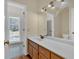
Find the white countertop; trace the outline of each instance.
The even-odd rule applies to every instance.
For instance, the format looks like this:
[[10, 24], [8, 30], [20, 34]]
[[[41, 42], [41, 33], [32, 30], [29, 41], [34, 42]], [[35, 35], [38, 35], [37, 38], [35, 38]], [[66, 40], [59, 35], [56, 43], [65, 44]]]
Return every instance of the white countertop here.
[[38, 37], [28, 37], [29, 39], [40, 45], [44, 47], [57, 54], [65, 58], [66, 59], [74, 59], [74, 45], [72, 45], [61, 42], [50, 39], [44, 38], [45, 39], [41, 39]]

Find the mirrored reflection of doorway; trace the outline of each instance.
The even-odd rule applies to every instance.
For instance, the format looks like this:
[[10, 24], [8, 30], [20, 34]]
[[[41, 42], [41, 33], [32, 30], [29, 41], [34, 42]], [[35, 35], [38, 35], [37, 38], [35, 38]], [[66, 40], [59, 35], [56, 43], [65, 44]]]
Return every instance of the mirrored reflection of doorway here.
[[48, 36], [52, 36], [52, 20], [48, 20], [47, 23], [47, 34]]
[[54, 15], [49, 13], [47, 15], [47, 36], [54, 36]]

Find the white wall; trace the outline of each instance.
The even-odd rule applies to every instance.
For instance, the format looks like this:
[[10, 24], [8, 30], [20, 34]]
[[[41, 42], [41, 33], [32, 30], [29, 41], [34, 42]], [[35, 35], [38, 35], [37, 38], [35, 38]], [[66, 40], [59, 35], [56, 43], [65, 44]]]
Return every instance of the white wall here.
[[71, 33], [74, 32], [74, 8], [70, 8], [69, 11], [69, 35], [71, 39], [74, 37], [74, 34]]

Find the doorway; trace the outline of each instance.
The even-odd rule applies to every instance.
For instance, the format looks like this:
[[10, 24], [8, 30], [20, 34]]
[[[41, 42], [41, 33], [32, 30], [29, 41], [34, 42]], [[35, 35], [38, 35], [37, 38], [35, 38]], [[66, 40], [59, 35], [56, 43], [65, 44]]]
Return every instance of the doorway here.
[[5, 18], [6, 16], [5, 23], [5, 43], [4, 41], [5, 45], [5, 59], [11, 59], [24, 54], [24, 44], [23, 43], [25, 39], [24, 36], [25, 38], [25, 34], [23, 34], [25, 27], [24, 26], [24, 22], [23, 24], [24, 20], [24, 16], [23, 11], [24, 13], [24, 7], [19, 4], [12, 1], [8, 2], [10, 1], [7, 1], [7, 5], [6, 8], [7, 6], [6, 10], [7, 8], [6, 13]]

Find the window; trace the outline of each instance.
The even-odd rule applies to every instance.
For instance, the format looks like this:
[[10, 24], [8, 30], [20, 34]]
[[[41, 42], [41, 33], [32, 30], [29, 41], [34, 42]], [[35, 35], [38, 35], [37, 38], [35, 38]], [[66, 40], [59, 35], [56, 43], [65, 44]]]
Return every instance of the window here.
[[18, 17], [9, 17], [8, 20], [8, 24], [9, 36], [9, 40], [12, 41], [20, 41], [20, 18]]

